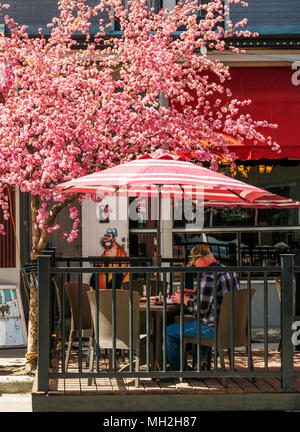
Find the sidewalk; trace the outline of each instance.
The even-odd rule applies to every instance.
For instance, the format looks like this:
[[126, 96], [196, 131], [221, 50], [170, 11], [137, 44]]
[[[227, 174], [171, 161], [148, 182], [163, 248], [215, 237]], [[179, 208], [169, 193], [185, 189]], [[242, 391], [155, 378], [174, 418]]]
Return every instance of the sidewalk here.
[[9, 349], [0, 349], [0, 394], [17, 393], [17, 394], [24, 393], [30, 393], [33, 385], [34, 376], [22, 375], [22, 368], [25, 366], [26, 360], [25, 358], [26, 348], [11, 348]]
[[32, 412], [32, 406], [31, 393], [24, 393], [20, 394], [16, 393], [12, 394], [2, 393], [4, 394], [0, 394], [0, 407], [1, 417], [5, 413], [12, 412], [16, 413], [25, 412]]

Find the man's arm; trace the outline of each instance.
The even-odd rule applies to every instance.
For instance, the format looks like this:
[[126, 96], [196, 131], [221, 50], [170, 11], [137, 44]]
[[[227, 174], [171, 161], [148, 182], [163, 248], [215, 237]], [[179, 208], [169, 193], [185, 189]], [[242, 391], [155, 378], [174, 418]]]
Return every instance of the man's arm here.
[[[180, 291], [176, 291], [170, 298], [174, 303], [180, 304], [181, 302], [181, 295]], [[183, 299], [184, 304], [187, 306], [187, 302], [189, 301], [190, 296], [184, 294]]]
[[[213, 301], [213, 289], [214, 285], [213, 276], [210, 274], [204, 274], [201, 279], [200, 284], [199, 294], [200, 314], [205, 314], [210, 308]], [[187, 303], [188, 308], [193, 314], [197, 314], [197, 296], [191, 296]]]

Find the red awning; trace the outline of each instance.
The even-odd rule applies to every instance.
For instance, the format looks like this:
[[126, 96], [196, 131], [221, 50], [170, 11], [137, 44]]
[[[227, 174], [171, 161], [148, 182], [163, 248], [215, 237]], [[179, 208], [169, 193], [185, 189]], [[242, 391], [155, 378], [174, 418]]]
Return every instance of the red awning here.
[[269, 146], [265, 146], [261, 144], [255, 145], [248, 140], [241, 144], [235, 140], [233, 144], [230, 148], [239, 158], [244, 160], [271, 159], [280, 159], [284, 158], [295, 159], [300, 159], [299, 117], [300, 107], [300, 86], [293, 85], [292, 80], [292, 75], [294, 71], [288, 67], [231, 67], [231, 74], [232, 79], [229, 83], [228, 87], [232, 90], [233, 96], [239, 99], [252, 99], [252, 105], [240, 109], [242, 113], [248, 113], [256, 120], [266, 120], [269, 122], [278, 124], [278, 129], [262, 129], [263, 133], [272, 137], [281, 147], [281, 154], [271, 150]]
[[[250, 114], [254, 120], [265, 120], [271, 123], [279, 125], [277, 129], [265, 128], [257, 129], [266, 136], [271, 136], [273, 141], [280, 145], [281, 152], [273, 151], [267, 144], [259, 143], [254, 145], [253, 141], [247, 140], [240, 142], [234, 138], [223, 134], [230, 141], [229, 150], [235, 153], [237, 159], [247, 160], [270, 159], [300, 159], [300, 140], [299, 136], [300, 124], [299, 116], [300, 110], [300, 86], [293, 85], [292, 80], [292, 76], [295, 71], [288, 67], [231, 67], [230, 71], [232, 79], [225, 83], [225, 87], [229, 87], [232, 92], [232, 98], [236, 98], [240, 100], [252, 100], [252, 104], [244, 107], [240, 107], [240, 114]], [[175, 103], [176, 109], [181, 110], [181, 106]]]

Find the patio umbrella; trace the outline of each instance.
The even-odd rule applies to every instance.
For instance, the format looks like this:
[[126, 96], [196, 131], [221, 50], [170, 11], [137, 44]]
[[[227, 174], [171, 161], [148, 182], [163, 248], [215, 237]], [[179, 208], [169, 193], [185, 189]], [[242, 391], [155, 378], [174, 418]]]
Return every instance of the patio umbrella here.
[[159, 261], [161, 254], [160, 226], [161, 212], [161, 197], [167, 197], [184, 198], [188, 197], [201, 199], [204, 206], [219, 207], [227, 206], [232, 207], [277, 208], [291, 208], [300, 207], [300, 202], [288, 199], [224, 175], [186, 161], [180, 156], [168, 153], [162, 150], [158, 150], [151, 154], [145, 154], [132, 161], [118, 165], [114, 167], [63, 183], [57, 186], [57, 191], [61, 193], [97, 193], [104, 196], [113, 194], [134, 197], [142, 196], [159, 198], [157, 229], [157, 253]]

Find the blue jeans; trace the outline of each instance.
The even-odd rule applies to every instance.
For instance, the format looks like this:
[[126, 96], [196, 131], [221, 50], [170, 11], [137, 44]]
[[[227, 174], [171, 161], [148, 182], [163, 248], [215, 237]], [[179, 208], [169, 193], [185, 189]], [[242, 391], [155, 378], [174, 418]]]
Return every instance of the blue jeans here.
[[[172, 324], [167, 327], [166, 331], [167, 335], [167, 355], [171, 370], [178, 371], [180, 370], [180, 324]], [[193, 336], [197, 337], [197, 321], [184, 322], [184, 336]], [[214, 332], [213, 328], [209, 327], [202, 323], [200, 323], [200, 332], [201, 338], [205, 338], [214, 339]], [[201, 345], [201, 356], [200, 361], [207, 361], [209, 349], [209, 347]]]

